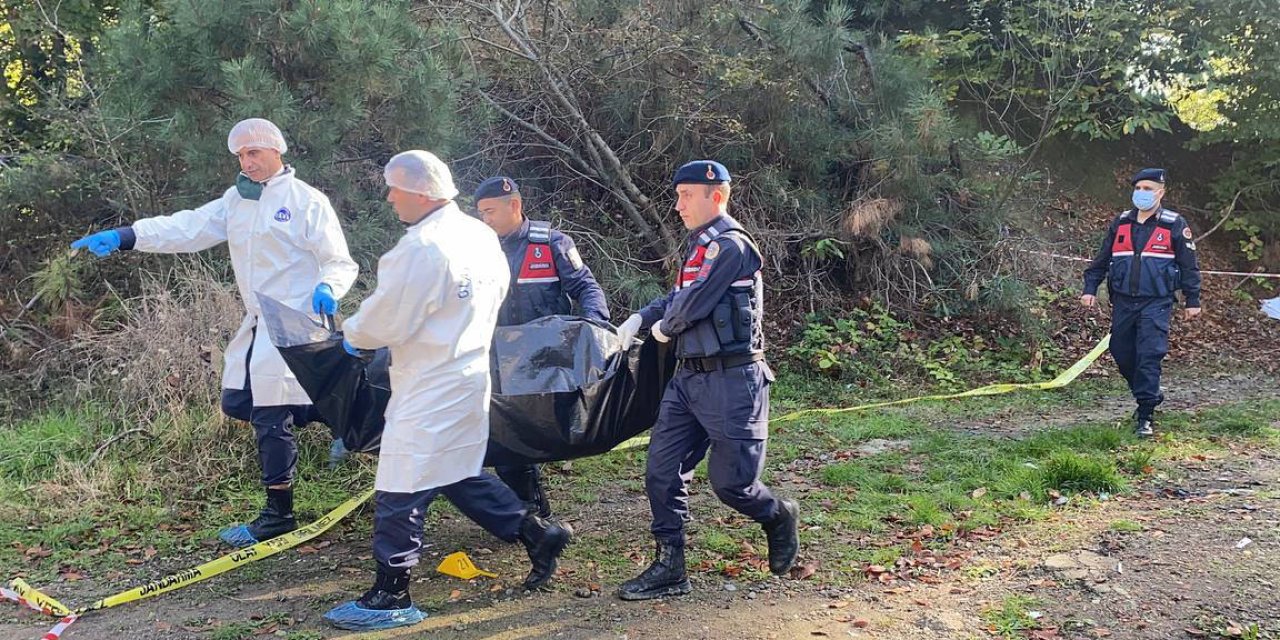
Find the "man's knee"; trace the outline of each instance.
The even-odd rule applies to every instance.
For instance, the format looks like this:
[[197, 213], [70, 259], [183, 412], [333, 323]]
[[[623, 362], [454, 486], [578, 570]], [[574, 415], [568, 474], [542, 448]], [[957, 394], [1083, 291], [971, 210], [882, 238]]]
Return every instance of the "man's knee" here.
[[223, 389], [221, 393], [220, 403], [222, 412], [229, 417], [238, 420], [249, 422], [252, 416], [253, 401], [251, 392], [247, 390]]

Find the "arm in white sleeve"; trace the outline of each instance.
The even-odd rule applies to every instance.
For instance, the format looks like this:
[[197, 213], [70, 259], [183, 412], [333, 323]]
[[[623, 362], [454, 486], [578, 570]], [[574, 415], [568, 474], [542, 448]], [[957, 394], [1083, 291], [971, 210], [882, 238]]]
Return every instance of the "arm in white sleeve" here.
[[184, 253], [201, 251], [225, 242], [227, 238], [227, 210], [222, 197], [193, 210], [180, 211], [170, 215], [147, 218], [134, 222], [131, 227], [136, 237], [133, 250], [157, 253]]
[[407, 342], [440, 306], [440, 297], [443, 290], [446, 271], [440, 265], [440, 260], [427, 248], [410, 246], [403, 242], [379, 259], [377, 270], [378, 283], [375, 292], [363, 301], [357, 313], [343, 322], [344, 337], [351, 345], [361, 349], [374, 349], [386, 346], [395, 346]]

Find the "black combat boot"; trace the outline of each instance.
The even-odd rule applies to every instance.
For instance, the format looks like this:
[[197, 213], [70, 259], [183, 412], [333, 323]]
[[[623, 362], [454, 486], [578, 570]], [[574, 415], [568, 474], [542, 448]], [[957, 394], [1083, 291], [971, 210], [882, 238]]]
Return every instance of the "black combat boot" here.
[[798, 503], [789, 499], [782, 499], [778, 515], [772, 520], [762, 524], [767, 539], [769, 564], [771, 572], [776, 575], [785, 575], [795, 563], [799, 548], [798, 531]]
[[530, 512], [520, 524], [518, 539], [525, 547], [531, 563], [531, 569], [522, 585], [523, 589], [530, 591], [536, 590], [545, 585], [555, 574], [558, 559], [572, 538], [570, 532], [558, 522], [545, 520]]
[[255, 520], [248, 524], [240, 524], [222, 529], [219, 533], [219, 538], [228, 544], [241, 548], [265, 541], [296, 529], [297, 525], [293, 510], [293, 493], [291, 488], [281, 489], [268, 488], [265, 506]]
[[691, 586], [686, 573], [684, 547], [657, 542], [656, 555], [652, 564], [636, 577], [623, 583], [619, 589], [618, 595], [621, 599], [630, 601], [654, 599], [667, 596], [684, 595], [691, 592]]
[[374, 585], [357, 601], [359, 607], [371, 610], [390, 610], [409, 609], [412, 605], [408, 589], [410, 580], [410, 574], [408, 570], [396, 569], [384, 566], [379, 562]]
[[298, 527], [293, 510], [293, 492], [291, 488], [285, 489], [276, 489], [268, 488], [266, 505], [257, 518], [247, 526], [249, 531], [258, 541], [264, 541], [294, 530]]
[[1155, 436], [1154, 425], [1154, 420], [1152, 415], [1135, 412], [1135, 435], [1140, 439], [1149, 439]]
[[324, 619], [332, 625], [342, 629], [360, 631], [373, 631], [413, 625], [425, 619], [426, 615], [413, 605], [408, 590], [410, 579], [409, 570], [387, 567], [379, 563], [374, 585], [358, 600], [339, 605], [325, 614]]

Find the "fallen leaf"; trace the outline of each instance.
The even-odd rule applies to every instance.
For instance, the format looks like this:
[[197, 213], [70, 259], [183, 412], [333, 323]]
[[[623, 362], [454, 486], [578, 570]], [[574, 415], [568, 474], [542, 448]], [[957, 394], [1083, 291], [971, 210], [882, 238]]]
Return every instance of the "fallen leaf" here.
[[988, 491], [986, 487], [979, 487], [970, 494], [973, 499], [978, 499], [986, 495]]
[[157, 555], [157, 550], [152, 546], [147, 546], [143, 551], [144, 555], [144, 559], [149, 560]]
[[68, 570], [70, 571], [62, 572], [60, 575], [64, 580], [69, 581], [78, 581], [83, 579], [83, 575], [78, 572], [73, 570]]
[[875, 575], [884, 574], [887, 570], [886, 568], [880, 565], [868, 565], [864, 570], [866, 573]]
[[791, 568], [790, 574], [793, 579], [798, 580], [803, 580], [812, 577], [816, 572], [820, 565], [819, 561], [814, 560]]
[[853, 626], [857, 628], [865, 628], [869, 627], [870, 623], [868, 619], [863, 618], [859, 618], [853, 622]]
[[449, 596], [449, 600], [453, 601], [459, 599], [462, 595], [461, 590], [455, 589], [451, 591]]
[[297, 552], [301, 555], [306, 555], [318, 553], [318, 549], [309, 545], [305, 545], [297, 548]]
[[53, 554], [52, 550], [44, 548], [43, 546], [38, 544], [38, 545], [26, 548], [24, 555], [26, 555], [28, 559], [36, 559], [48, 557]]

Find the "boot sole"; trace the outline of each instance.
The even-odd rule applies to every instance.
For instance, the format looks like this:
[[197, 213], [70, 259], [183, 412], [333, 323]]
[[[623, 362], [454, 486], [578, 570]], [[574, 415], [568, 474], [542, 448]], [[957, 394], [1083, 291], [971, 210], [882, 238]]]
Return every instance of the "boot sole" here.
[[627, 592], [619, 591], [617, 596], [621, 599], [627, 601], [639, 601], [648, 600], [671, 596], [681, 596], [689, 594], [692, 590], [691, 584], [687, 578], [681, 582], [643, 592]]

